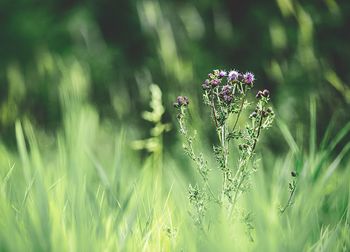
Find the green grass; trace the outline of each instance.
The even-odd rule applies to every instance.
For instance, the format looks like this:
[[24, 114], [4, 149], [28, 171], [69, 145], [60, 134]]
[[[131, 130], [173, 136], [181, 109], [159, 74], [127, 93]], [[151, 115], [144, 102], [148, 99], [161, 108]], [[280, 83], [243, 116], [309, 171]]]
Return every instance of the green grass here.
[[[350, 187], [349, 153], [350, 145], [346, 140], [350, 130], [350, 122], [334, 135], [331, 125], [321, 141], [316, 138], [317, 117], [315, 100], [311, 99], [310, 132], [296, 132], [297, 135], [310, 135], [309, 144], [300, 143], [284, 122], [280, 121], [274, 126], [281, 134], [281, 145], [287, 145], [289, 149], [285, 154], [277, 156], [261, 146], [259, 168], [251, 182], [251, 188], [239, 201], [238, 207], [229, 219], [227, 212], [215, 206], [210, 207], [202, 228], [195, 226], [190, 216], [187, 195], [188, 184], [196, 178], [183, 170], [190, 169], [190, 162], [183, 157], [180, 145], [173, 151], [169, 151], [162, 144], [162, 135], [153, 135], [160, 141], [155, 141], [159, 146], [145, 158], [141, 159], [137, 151], [131, 149], [134, 132], [130, 127], [115, 127], [108, 121], [99, 119], [97, 111], [88, 103], [84, 95], [84, 80], [75, 77], [74, 81], [66, 80], [61, 84], [60, 96], [64, 117], [62, 127], [53, 135], [46, 134], [32, 125], [28, 119], [15, 122], [17, 150], [11, 150], [4, 144], [0, 143], [0, 251], [348, 251], [350, 247], [349, 205]], [[279, 208], [288, 201], [288, 184], [291, 170], [297, 170], [299, 175], [293, 204], [281, 215]]]

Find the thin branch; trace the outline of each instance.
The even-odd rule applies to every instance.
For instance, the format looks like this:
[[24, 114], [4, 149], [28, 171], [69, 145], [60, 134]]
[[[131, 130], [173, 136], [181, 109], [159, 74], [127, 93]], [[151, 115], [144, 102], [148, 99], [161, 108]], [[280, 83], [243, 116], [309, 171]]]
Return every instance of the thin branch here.
[[263, 119], [263, 109], [261, 112], [259, 124], [258, 129], [257, 135], [254, 140], [254, 143], [252, 148], [252, 152], [254, 152], [258, 139], [260, 135], [261, 128]]
[[284, 208], [280, 209], [281, 214], [283, 214], [287, 208], [291, 206], [292, 204], [292, 199], [296, 189], [296, 185], [295, 183], [291, 191], [290, 195], [286, 204]]

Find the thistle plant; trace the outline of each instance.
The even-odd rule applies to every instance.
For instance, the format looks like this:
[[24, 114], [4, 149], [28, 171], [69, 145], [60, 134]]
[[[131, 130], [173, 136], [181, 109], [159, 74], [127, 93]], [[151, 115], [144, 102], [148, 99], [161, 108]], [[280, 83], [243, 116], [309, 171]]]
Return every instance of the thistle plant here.
[[[240, 196], [249, 187], [249, 177], [256, 169], [254, 157], [257, 144], [261, 136], [262, 131], [268, 129], [272, 124], [274, 117], [274, 113], [272, 109], [269, 105], [270, 97], [270, 93], [267, 89], [257, 92], [253, 101], [251, 101], [251, 92], [253, 88], [255, 80], [254, 74], [249, 72], [244, 73], [234, 70], [228, 72], [223, 70], [214, 70], [202, 84], [203, 96], [203, 104], [208, 107], [213, 126], [217, 136], [217, 142], [213, 147], [213, 155], [218, 166], [214, 169], [209, 166], [202, 153], [195, 151], [193, 144], [195, 140], [195, 134], [190, 131], [188, 127], [188, 113], [189, 99], [185, 96], [178, 96], [174, 106], [177, 110], [177, 117], [179, 124], [180, 132], [184, 137], [184, 141], [183, 146], [186, 154], [192, 159], [199, 174], [202, 179], [202, 183], [189, 187], [190, 201], [196, 212], [197, 222], [201, 222], [205, 214], [206, 206], [206, 202], [215, 202], [228, 208], [231, 212]], [[221, 173], [222, 179], [221, 188], [212, 188], [209, 182], [209, 177], [212, 170]], [[246, 110], [250, 111], [249, 119], [244, 122], [242, 120]]]

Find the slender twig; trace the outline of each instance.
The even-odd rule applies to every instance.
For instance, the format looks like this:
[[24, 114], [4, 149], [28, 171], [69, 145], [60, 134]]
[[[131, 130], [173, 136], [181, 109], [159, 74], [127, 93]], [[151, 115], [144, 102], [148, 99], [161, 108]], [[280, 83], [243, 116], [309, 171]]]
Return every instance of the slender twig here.
[[281, 214], [283, 214], [286, 210], [286, 209], [292, 205], [292, 199], [296, 189], [296, 183], [294, 184], [289, 197], [287, 202], [285, 206], [281, 209], [280, 210]]
[[222, 149], [224, 157], [223, 177], [223, 186], [222, 191], [224, 196], [224, 193], [227, 187], [227, 182], [229, 174], [229, 170], [227, 166], [228, 160], [228, 155], [227, 148], [225, 144], [225, 138], [226, 140], [225, 131], [225, 124], [224, 124], [221, 129], [222, 136], [221, 134]]
[[234, 195], [232, 202], [232, 207], [233, 209], [235, 205], [239, 194], [240, 188], [245, 178], [245, 175], [243, 173], [244, 169], [244, 167], [241, 172], [243, 175], [240, 178], [239, 182]]
[[216, 128], [217, 128], [219, 127], [217, 121], [216, 111], [215, 108], [214, 98], [212, 95], [211, 104], [213, 118]]
[[262, 110], [260, 115], [260, 119], [258, 129], [257, 135], [254, 140], [254, 143], [252, 148], [252, 152], [254, 152], [258, 139], [260, 135], [261, 128], [263, 119], [263, 110]]

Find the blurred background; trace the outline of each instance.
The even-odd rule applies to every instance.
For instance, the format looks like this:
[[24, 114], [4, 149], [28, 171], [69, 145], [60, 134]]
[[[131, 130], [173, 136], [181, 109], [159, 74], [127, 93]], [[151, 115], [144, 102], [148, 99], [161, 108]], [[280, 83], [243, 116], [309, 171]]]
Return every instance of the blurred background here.
[[[350, 37], [348, 33], [350, 25], [350, 2], [335, 0], [294, 1], [290, 0], [260, 1], [246, 1], [224, 0], [220, 1], [168, 0], [120, 0], [116, 1], [100, 0], [81, 1], [53, 0], [45, 1], [1, 0], [0, 8], [0, 137], [8, 146], [15, 145], [14, 120], [26, 118], [49, 134], [58, 128], [62, 121], [62, 107], [60, 103], [60, 86], [67, 78], [71, 80], [84, 78], [83, 84], [74, 87], [87, 101], [95, 106], [101, 119], [110, 121], [117, 129], [124, 125], [132, 131], [135, 139], [146, 137], [151, 126], [139, 116], [148, 106], [150, 96], [149, 87], [152, 82], [158, 84], [163, 92], [163, 103], [165, 107], [165, 122], [174, 121], [172, 102], [178, 94], [188, 95], [195, 106], [200, 104], [201, 84], [211, 70], [216, 68], [235, 69], [255, 72], [257, 88], [270, 88], [272, 95], [272, 100], [278, 116], [286, 122], [292, 130], [308, 126], [310, 96], [317, 100], [317, 135], [323, 134], [331, 118], [337, 122], [335, 128], [340, 128], [349, 120], [350, 84]], [[269, 143], [274, 150], [284, 149], [277, 133], [270, 137]], [[175, 135], [173, 129], [165, 138], [166, 143], [172, 145]], [[205, 120], [206, 111], [199, 109], [196, 113]]]

